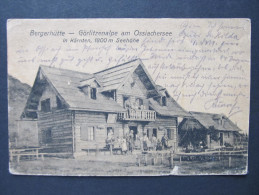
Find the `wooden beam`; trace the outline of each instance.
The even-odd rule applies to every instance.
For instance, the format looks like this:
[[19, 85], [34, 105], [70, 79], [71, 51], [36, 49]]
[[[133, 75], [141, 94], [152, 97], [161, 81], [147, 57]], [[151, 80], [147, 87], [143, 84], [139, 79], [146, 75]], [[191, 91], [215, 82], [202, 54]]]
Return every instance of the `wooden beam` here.
[[26, 112], [37, 112], [39, 110], [27, 109], [26, 108]]

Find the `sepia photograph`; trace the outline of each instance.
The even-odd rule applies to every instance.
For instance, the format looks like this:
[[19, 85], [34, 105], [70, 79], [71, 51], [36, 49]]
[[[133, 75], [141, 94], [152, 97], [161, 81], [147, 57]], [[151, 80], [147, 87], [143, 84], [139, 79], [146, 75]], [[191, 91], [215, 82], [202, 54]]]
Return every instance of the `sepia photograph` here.
[[250, 84], [251, 24], [249, 19], [164, 19], [9, 19], [7, 24], [8, 66], [8, 86], [9, 170], [11, 174], [20, 175], [94, 176], [153, 176], [176, 175], [246, 175], [248, 171]]

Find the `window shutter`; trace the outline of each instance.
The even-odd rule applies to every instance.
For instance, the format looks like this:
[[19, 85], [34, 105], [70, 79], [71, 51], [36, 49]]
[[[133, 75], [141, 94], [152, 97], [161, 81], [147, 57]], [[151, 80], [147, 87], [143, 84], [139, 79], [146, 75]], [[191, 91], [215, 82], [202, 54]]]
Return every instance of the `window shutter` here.
[[91, 127], [88, 127], [87, 130], [88, 131], [87, 133], [88, 137], [87, 135], [87, 140], [90, 141], [91, 139]]
[[96, 128], [93, 127], [93, 140], [96, 140]]
[[87, 141], [88, 139], [88, 130], [86, 125], [82, 125], [80, 131], [80, 139], [84, 141]]

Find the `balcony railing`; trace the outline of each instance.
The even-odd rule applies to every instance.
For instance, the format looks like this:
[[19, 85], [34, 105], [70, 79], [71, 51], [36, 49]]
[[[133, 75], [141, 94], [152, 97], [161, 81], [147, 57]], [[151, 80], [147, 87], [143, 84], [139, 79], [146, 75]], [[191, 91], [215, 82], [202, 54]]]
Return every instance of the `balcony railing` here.
[[138, 121], [155, 121], [156, 117], [156, 113], [155, 111], [147, 110], [139, 110], [129, 109], [126, 111], [118, 113], [118, 119], [121, 120]]

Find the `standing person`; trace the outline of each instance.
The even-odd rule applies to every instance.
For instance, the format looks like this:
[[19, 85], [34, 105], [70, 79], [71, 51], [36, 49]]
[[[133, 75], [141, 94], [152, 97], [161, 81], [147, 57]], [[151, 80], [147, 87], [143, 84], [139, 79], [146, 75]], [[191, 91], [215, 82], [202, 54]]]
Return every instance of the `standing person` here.
[[122, 150], [122, 154], [124, 154], [124, 156], [127, 152], [127, 143], [125, 135], [122, 140], [121, 148]]
[[162, 149], [162, 144], [160, 140], [158, 138], [157, 141], [157, 145], [156, 150], [157, 150], [161, 151]]
[[108, 149], [110, 149], [110, 147], [113, 147], [115, 139], [114, 140], [114, 135], [112, 130], [109, 130], [106, 141], [107, 146], [108, 144]]
[[133, 130], [130, 131], [129, 140], [129, 151], [132, 153], [134, 149], [134, 135]]
[[146, 133], [144, 133], [143, 142], [143, 150], [146, 151], [148, 150], [148, 142], [149, 140]]
[[127, 151], [128, 152], [130, 148], [130, 143], [128, 142], [130, 142], [129, 138], [130, 140], [129, 135], [127, 132], [125, 138], [126, 139]]
[[152, 148], [155, 152], [157, 145], [157, 139], [153, 133], [151, 140]]
[[141, 149], [140, 136], [140, 134], [138, 133], [136, 134], [135, 145], [134, 143], [135, 149], [138, 148], [136, 149]]
[[143, 151], [143, 136], [141, 134], [140, 139], [140, 147], [142, 153]]
[[162, 138], [161, 143], [162, 141], [162, 147], [163, 149], [167, 149], [168, 147], [168, 138], [166, 132]]

